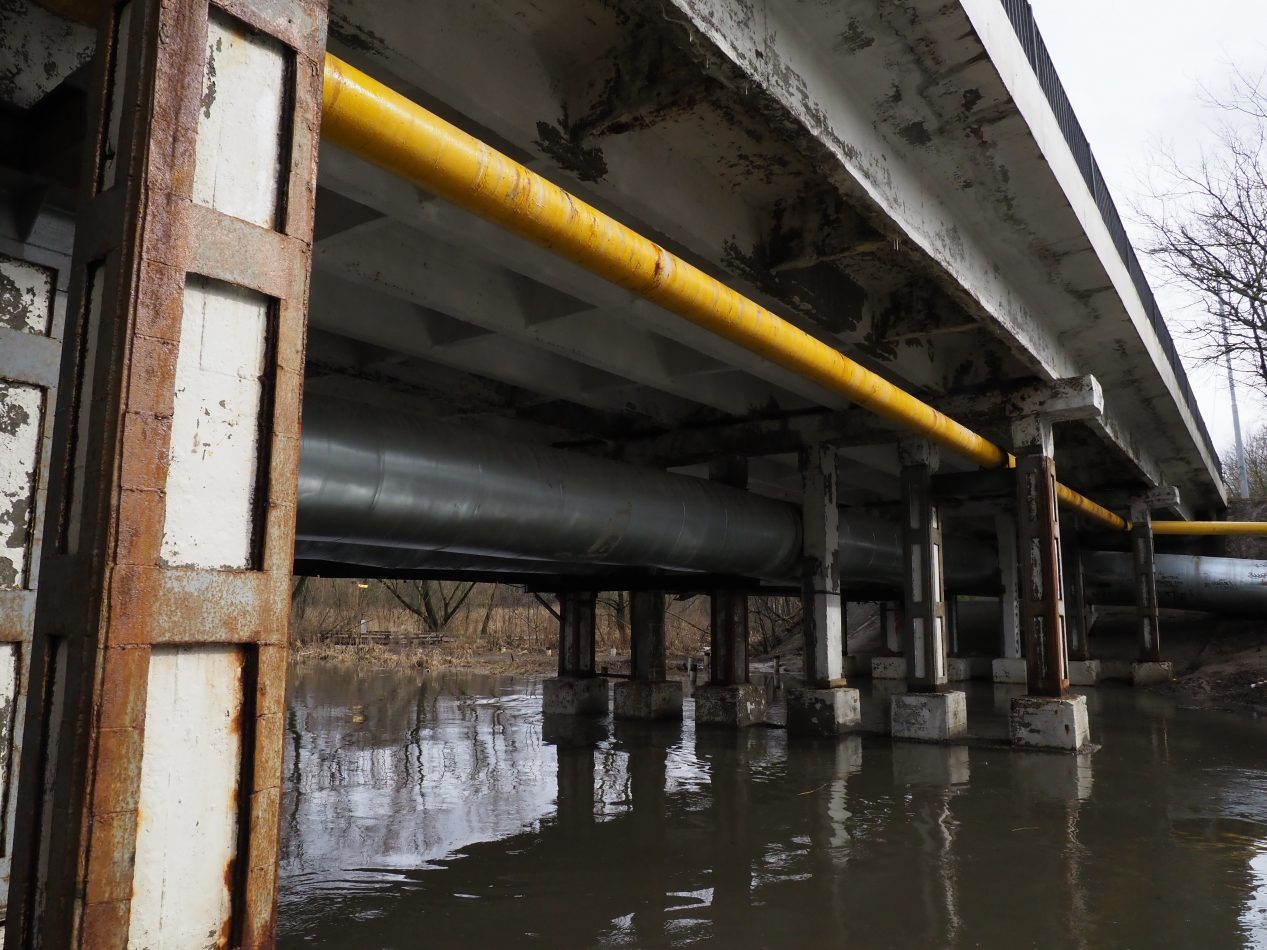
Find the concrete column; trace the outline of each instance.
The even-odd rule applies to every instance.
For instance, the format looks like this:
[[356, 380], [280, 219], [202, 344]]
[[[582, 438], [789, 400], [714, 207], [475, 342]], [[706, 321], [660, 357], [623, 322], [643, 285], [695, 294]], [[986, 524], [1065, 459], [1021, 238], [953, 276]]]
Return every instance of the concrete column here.
[[288, 616], [299, 447], [299, 419], [325, 34], [325, 4], [319, 0], [234, 0], [232, 11], [174, 0], [133, 0], [102, 5], [92, 85], [88, 142], [72, 265], [37, 602], [18, 803], [6, 945], [72, 948], [142, 946], [270, 946], [274, 931]]
[[1141, 499], [1131, 503], [1131, 539], [1135, 580], [1137, 626], [1139, 645], [1138, 660], [1132, 666], [1132, 679], [1137, 686], [1173, 679], [1173, 665], [1161, 659], [1159, 620], [1159, 609], [1156, 595], [1154, 546], [1149, 503]]
[[1016, 462], [1018, 546], [1020, 553], [1021, 620], [1027, 659], [1027, 695], [1012, 700], [1009, 727], [1012, 742], [1019, 746], [1078, 751], [1090, 742], [1085, 696], [1067, 696], [1068, 681], [1064, 621], [1064, 599], [1052, 423], [1041, 416], [1026, 416], [1013, 421], [1012, 432]]
[[606, 678], [597, 677], [595, 657], [596, 592], [587, 590], [568, 590], [559, 594], [559, 654], [558, 677], [543, 682], [543, 715], [550, 716], [607, 715], [608, 710], [608, 686]]
[[836, 492], [836, 452], [830, 445], [816, 444], [799, 453], [803, 492], [802, 510], [803, 522], [802, 602], [804, 661], [803, 684], [787, 692], [787, 724], [791, 731], [833, 735], [858, 726], [860, 719], [858, 690], [846, 687], [844, 671], [845, 630], [839, 567], [839, 515]]
[[0, 422], [0, 573], [0, 808], [0, 834], [0, 919], [3, 918], [17, 816], [15, 793], [21, 756], [38, 583], [58, 369], [65, 312], [70, 246], [39, 247], [56, 230], [40, 227], [23, 241], [0, 221], [0, 284], [10, 292], [0, 294]]
[[1002, 590], [1000, 596], [1001, 629], [1000, 654], [993, 662], [992, 673], [994, 682], [1004, 684], [1024, 684], [1027, 679], [1021, 629], [1016, 517], [1010, 510], [996, 514], [995, 524]]
[[[765, 691], [749, 682], [748, 655], [748, 607], [746, 590], [738, 588], [718, 588], [710, 593], [710, 679], [708, 684], [695, 690], [695, 711], [697, 724], [733, 727], [744, 727], [764, 720], [766, 711]], [[747, 459], [742, 457], [727, 456], [714, 459], [710, 464], [710, 479], [737, 488], [747, 488]]]
[[903, 654], [902, 639], [903, 622], [900, 603], [890, 602], [881, 602], [879, 606], [880, 614], [879, 618], [885, 651], [888, 655], [871, 657], [871, 675], [874, 680], [906, 680], [906, 660]]
[[1071, 686], [1089, 686], [1098, 684], [1100, 674], [1100, 663], [1089, 656], [1089, 619], [1084, 589], [1081, 545], [1075, 518], [1071, 516], [1061, 516], [1061, 536], [1065, 602], [1065, 623], [1069, 681]]
[[647, 590], [630, 592], [630, 616], [632, 647], [631, 679], [616, 683], [614, 691], [614, 711], [617, 718], [638, 719], [681, 719], [683, 690], [681, 682], [666, 680], [665, 613], [664, 591]]
[[931, 492], [931, 477], [939, 462], [936, 448], [928, 441], [908, 439], [900, 443], [904, 562], [908, 567], [904, 578], [903, 637], [907, 663], [907, 693], [891, 697], [892, 737], [940, 742], [966, 735], [966, 706], [964, 693], [948, 689], [948, 649], [944, 596], [943, 553], [940, 516]]

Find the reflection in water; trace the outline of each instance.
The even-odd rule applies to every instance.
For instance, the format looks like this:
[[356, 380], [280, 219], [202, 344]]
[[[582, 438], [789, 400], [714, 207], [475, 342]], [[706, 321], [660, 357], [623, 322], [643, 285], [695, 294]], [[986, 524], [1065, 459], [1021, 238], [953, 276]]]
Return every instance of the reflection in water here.
[[[1094, 736], [1105, 747], [1092, 757], [1013, 752], [988, 743], [951, 747], [922, 746], [873, 737], [826, 741], [791, 737], [779, 729], [694, 732], [689, 705], [684, 723], [648, 724], [542, 719], [538, 681], [453, 674], [303, 668], [294, 672], [288, 725], [280, 929], [281, 947], [666, 947], [708, 940], [740, 947], [793, 947], [812, 941], [859, 947], [1267, 947], [1267, 726], [1240, 718], [1175, 710], [1168, 702], [1124, 689], [1095, 693]], [[969, 696], [973, 732], [999, 736], [1004, 729], [989, 687]]]

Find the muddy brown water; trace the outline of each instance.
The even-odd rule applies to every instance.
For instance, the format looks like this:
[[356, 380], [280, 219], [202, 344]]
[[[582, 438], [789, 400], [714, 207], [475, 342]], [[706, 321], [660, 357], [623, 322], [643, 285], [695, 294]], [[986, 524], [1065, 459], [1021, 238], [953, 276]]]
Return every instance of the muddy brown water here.
[[[1121, 687], [1090, 693], [1093, 736], [1103, 748], [1084, 757], [1015, 753], [986, 741], [951, 749], [891, 742], [878, 736], [812, 742], [769, 727], [737, 734], [693, 729], [689, 698], [683, 725], [647, 727], [608, 722], [542, 722], [539, 679], [307, 667], [292, 672], [282, 836], [280, 939], [281, 948], [548, 947], [783, 947], [1186, 948], [1267, 947], [1267, 723], [1227, 714], [1178, 709], [1165, 698]], [[973, 732], [1000, 737], [1009, 692], [985, 685], [968, 690]], [[875, 710], [885, 698], [863, 683], [863, 702]]]

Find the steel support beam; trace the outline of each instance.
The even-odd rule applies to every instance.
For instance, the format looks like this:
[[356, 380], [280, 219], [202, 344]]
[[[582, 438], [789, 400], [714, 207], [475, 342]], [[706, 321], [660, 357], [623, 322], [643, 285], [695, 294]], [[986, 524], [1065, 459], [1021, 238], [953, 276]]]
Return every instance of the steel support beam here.
[[271, 946], [274, 938], [288, 613], [299, 449], [298, 437], [326, 15], [324, 0], [229, 0], [218, 7], [164, 0], [101, 5], [82, 207], [76, 230], [53, 445], [18, 807], [6, 945], [14, 947]]
[[939, 511], [931, 493], [931, 477], [938, 463], [937, 449], [926, 441], [908, 439], [900, 443], [902, 504], [904, 513], [903, 530], [904, 563], [907, 567], [904, 579], [903, 638], [907, 664], [907, 682], [910, 692], [940, 691], [947, 685], [947, 637], [943, 574], [943, 546]]
[[832, 445], [818, 444], [802, 450], [799, 457], [802, 478], [803, 550], [802, 573], [802, 605], [804, 652], [804, 682], [807, 687], [827, 688], [844, 684], [845, 637], [839, 561], [839, 517], [836, 488], [836, 454]]
[[1063, 587], [1054, 454], [1051, 421], [1039, 415], [1017, 419], [1012, 426], [1014, 449], [1017, 459], [1017, 528], [1020, 571], [1021, 619], [1027, 662], [1027, 685], [1030, 696], [1062, 697], [1069, 686], [1065, 642]]
[[1131, 504], [1131, 539], [1135, 581], [1137, 625], [1139, 648], [1138, 660], [1142, 663], [1157, 663], [1162, 661], [1160, 644], [1159, 611], [1156, 590], [1156, 573], [1153, 534], [1149, 504], [1141, 499]]
[[[749, 682], [748, 657], [748, 595], [746, 589], [720, 588], [710, 593], [710, 685], [736, 685]], [[710, 480], [736, 488], [746, 488], [748, 477], [748, 460], [741, 456], [719, 456], [710, 461], [709, 472]]]
[[[0, 513], [0, 611], [0, 807], [4, 841], [12, 842], [17, 820], [15, 791], [21, 757], [41, 551], [58, 369], [65, 312], [65, 281], [69, 260], [54, 252], [26, 245], [0, 232], [0, 283], [18, 292], [0, 295], [0, 421]], [[0, 916], [4, 909], [13, 851], [0, 847]]]
[[1064, 591], [1067, 658], [1072, 661], [1089, 661], [1089, 621], [1084, 587], [1081, 542], [1073, 516], [1061, 517], [1061, 536]]
[[1024, 657], [1021, 629], [1019, 562], [1017, 544], [1017, 523], [1013, 513], [1009, 511], [996, 514], [995, 523], [1002, 590], [1000, 599], [1001, 611], [1001, 658], [1018, 661]]

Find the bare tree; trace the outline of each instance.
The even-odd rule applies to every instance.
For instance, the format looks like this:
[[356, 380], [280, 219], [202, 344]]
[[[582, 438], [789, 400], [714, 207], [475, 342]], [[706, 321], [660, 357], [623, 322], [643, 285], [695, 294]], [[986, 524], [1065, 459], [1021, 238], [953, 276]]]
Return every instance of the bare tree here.
[[451, 582], [420, 580], [390, 580], [380, 579], [379, 583], [407, 610], [422, 619], [430, 632], [442, 632], [462, 608], [476, 586], [474, 582]]
[[[1247, 475], [1249, 500], [1267, 500], [1267, 426], [1257, 430], [1245, 440], [1244, 447]], [[1237, 463], [1235, 450], [1231, 449], [1224, 453], [1224, 462], [1225, 482], [1229, 495], [1238, 499], [1241, 495], [1238, 474], [1236, 468]]]
[[1251, 387], [1267, 392], [1267, 119], [1267, 85], [1262, 76], [1255, 80], [1236, 72], [1227, 95], [1206, 94], [1205, 99], [1220, 112], [1221, 120], [1217, 130], [1217, 147], [1203, 153], [1198, 163], [1190, 167], [1171, 152], [1163, 155], [1160, 165], [1161, 185], [1152, 187], [1153, 208], [1138, 212], [1154, 234], [1148, 251], [1174, 282], [1194, 295], [1204, 313], [1190, 321], [1189, 332], [1197, 346], [1197, 357], [1206, 362], [1229, 361], [1233, 373]]

